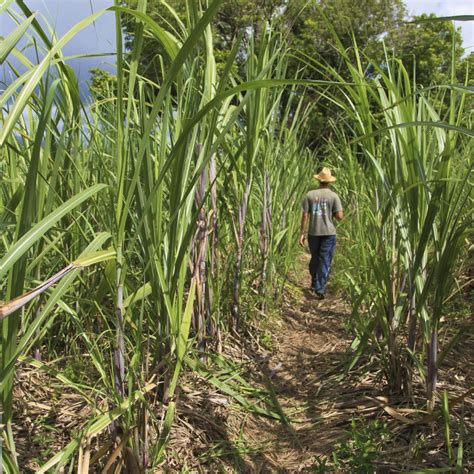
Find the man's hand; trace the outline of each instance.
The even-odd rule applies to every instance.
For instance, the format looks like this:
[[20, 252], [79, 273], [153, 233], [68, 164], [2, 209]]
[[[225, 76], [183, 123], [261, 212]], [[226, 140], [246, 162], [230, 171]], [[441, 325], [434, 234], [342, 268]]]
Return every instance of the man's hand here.
[[303, 247], [305, 246], [306, 236], [304, 233], [302, 233], [299, 240], [299, 245]]
[[306, 229], [307, 228], [307, 224], [309, 219], [309, 215], [308, 213], [303, 211], [301, 221], [301, 226], [300, 228], [301, 232], [299, 241], [299, 245], [303, 247], [305, 246], [306, 236], [305, 228]]

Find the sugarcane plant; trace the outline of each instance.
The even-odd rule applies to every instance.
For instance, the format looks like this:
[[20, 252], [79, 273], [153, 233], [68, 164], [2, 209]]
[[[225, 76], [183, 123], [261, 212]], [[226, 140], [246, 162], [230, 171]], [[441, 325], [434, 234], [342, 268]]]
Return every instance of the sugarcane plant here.
[[[392, 392], [413, 395], [414, 375], [418, 374], [425, 382], [428, 409], [432, 410], [435, 403], [437, 373], [445, 353], [438, 340], [441, 319], [445, 314], [445, 303], [457, 291], [456, 278], [461, 253], [472, 225], [472, 188], [470, 184], [473, 161], [468, 159], [472, 151], [472, 127], [464, 104], [473, 91], [455, 82], [454, 69], [450, 84], [418, 89], [410, 73], [398, 59], [386, 53], [384, 63], [379, 66], [361, 54], [354, 43], [351, 52], [340, 50], [351, 82], [326, 99], [340, 110], [333, 124], [334, 139], [327, 144], [332, 161], [339, 172], [341, 190], [347, 202], [348, 214], [343, 232], [347, 247], [346, 273], [353, 306], [353, 322], [356, 332], [350, 369], [367, 350], [377, 350], [387, 383]], [[313, 62], [314, 67], [328, 78], [338, 78], [340, 73], [332, 68]], [[372, 64], [373, 71], [369, 74], [365, 64]], [[446, 351], [452, 346], [447, 342]]]
[[[22, 14], [8, 10], [19, 26], [1, 46], [2, 61], [13, 54], [23, 62], [27, 72], [12, 70], [13, 82], [1, 93], [0, 168], [3, 177], [0, 186], [0, 291], [5, 302], [0, 305], [2, 330], [1, 373], [3, 464], [8, 473], [22, 470], [15, 447], [14, 411], [15, 373], [21, 360], [42, 368], [40, 360], [56, 359], [60, 373], [70, 357], [84, 360], [83, 383], [60, 377], [67, 387], [85, 396], [91, 413], [70, 442], [37, 470], [41, 472], [68, 467], [71, 471], [90, 472], [92, 462], [127, 470], [154, 468], [162, 461], [172, 427], [183, 366], [204, 370], [195, 360], [217, 346], [221, 329], [225, 329], [231, 301], [235, 324], [247, 317], [241, 306], [242, 281], [266, 295], [267, 284], [292, 261], [296, 217], [286, 211], [298, 201], [305, 187], [312, 154], [301, 145], [305, 113], [297, 80], [285, 78], [285, 43], [268, 28], [262, 45], [250, 40], [246, 52], [246, 77], [241, 77], [232, 68], [243, 46], [237, 41], [219, 76], [214, 56], [211, 23], [222, 1], [215, 0], [201, 7], [188, 0], [186, 23], [174, 13], [176, 25], [167, 29], [147, 16], [147, 0], [139, 0], [134, 10], [118, 3], [84, 19], [59, 39], [41, 25], [24, 1], [16, 2]], [[115, 15], [117, 38], [117, 74], [89, 99], [81, 98], [77, 81], [60, 50], [80, 31], [103, 15]], [[153, 35], [162, 46], [163, 59], [159, 83], [138, 74], [144, 34]], [[16, 46], [22, 34], [40, 46], [38, 64], [29, 63]], [[123, 51], [122, 27], [125, 20], [133, 24], [134, 33], [130, 51]], [[100, 436], [106, 440], [92, 457], [92, 441]], [[242, 274], [257, 262], [257, 269], [247, 281]], [[253, 405], [237, 397], [249, 410]]]
[[[300, 197], [306, 184], [311, 166], [311, 154], [301, 145], [304, 123], [311, 109], [303, 107], [304, 94], [295, 85], [290, 89], [263, 88], [256, 91], [252, 100], [247, 102], [243, 110], [239, 128], [234, 131], [234, 138], [228, 151], [231, 157], [224, 175], [222, 200], [226, 203], [225, 210], [228, 217], [224, 222], [231, 222], [233, 227], [222, 229], [230, 240], [228, 245], [235, 249], [235, 260], [233, 276], [232, 298], [230, 308], [232, 326], [236, 328], [242, 326], [241, 305], [241, 289], [243, 280], [258, 294], [264, 307], [267, 283], [271, 275], [270, 267], [277, 252], [276, 246], [283, 241], [287, 244], [291, 244], [294, 228], [287, 224], [293, 223], [293, 218], [280, 220], [280, 213], [289, 205], [293, 206]], [[286, 45], [282, 38], [268, 25], [261, 28], [262, 36], [258, 44], [253, 36], [249, 38], [246, 59], [242, 67], [248, 82], [254, 81], [277, 80], [284, 82], [287, 74], [288, 60], [285, 56]], [[286, 246], [281, 245], [280, 252], [286, 255]], [[258, 231], [246, 233], [247, 226]]]

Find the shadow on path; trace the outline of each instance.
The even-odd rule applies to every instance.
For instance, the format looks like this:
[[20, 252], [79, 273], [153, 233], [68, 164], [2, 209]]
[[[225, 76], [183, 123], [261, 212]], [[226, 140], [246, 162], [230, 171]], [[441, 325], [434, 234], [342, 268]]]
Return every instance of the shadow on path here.
[[[340, 411], [335, 405], [353, 397], [354, 388], [344, 380], [337, 380], [346, 359], [346, 351], [350, 343], [344, 328], [344, 321], [349, 315], [349, 310], [340, 298], [328, 296], [325, 300], [318, 300], [310, 290], [295, 289], [289, 291], [283, 305], [280, 326], [273, 333], [275, 348], [271, 357], [265, 358], [260, 365], [263, 372], [270, 380], [280, 403], [291, 422], [291, 426], [286, 427], [271, 420], [251, 420], [246, 427], [245, 435], [248, 440], [258, 440], [267, 439], [271, 449], [264, 453], [265, 463], [256, 466], [248, 472], [296, 472], [310, 469], [317, 457], [330, 454], [335, 444], [344, 434], [351, 421], [351, 417], [346, 414], [341, 420]], [[355, 390], [360, 393], [360, 386]]]

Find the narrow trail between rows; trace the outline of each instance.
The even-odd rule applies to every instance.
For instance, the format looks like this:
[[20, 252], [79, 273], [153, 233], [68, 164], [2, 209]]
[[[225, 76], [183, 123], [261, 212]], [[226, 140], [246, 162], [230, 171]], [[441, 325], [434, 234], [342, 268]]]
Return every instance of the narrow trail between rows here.
[[[272, 342], [263, 346], [254, 338], [251, 327], [243, 338], [226, 340], [223, 345], [225, 358], [236, 362], [251, 387], [259, 387], [272, 394], [268, 406], [284, 415], [287, 422], [257, 415], [235, 405], [235, 400], [210, 385], [202, 386], [203, 379], [188, 378], [183, 385], [182, 399], [179, 406], [180, 422], [175, 428], [169, 452], [173, 452], [175, 459], [187, 458], [186, 465], [201, 472], [272, 473], [315, 472], [316, 467], [335, 450], [337, 443], [347, 438], [352, 419], [377, 417], [383, 410], [377, 397], [381, 392], [381, 383], [373, 374], [367, 375], [365, 371], [356, 371], [343, 375], [348, 359], [347, 353], [352, 341], [347, 325], [350, 317], [350, 307], [330, 284], [325, 300], [319, 300], [309, 288], [310, 281], [307, 269], [309, 255], [301, 255], [284, 288], [277, 314], [271, 316], [257, 331], [264, 331]], [[173, 467], [173, 460], [168, 457], [168, 466]], [[188, 453], [191, 445], [193, 456]]]
[[[325, 301], [318, 300], [309, 289], [309, 277], [306, 270], [308, 256], [301, 256], [283, 291], [278, 311], [254, 331], [250, 328], [244, 336], [225, 339], [222, 352], [248, 383], [237, 392], [253, 400], [256, 390], [262, 389], [267, 395], [267, 406], [285, 416], [287, 422], [259, 415], [236, 403], [236, 399], [195, 374], [190, 374], [183, 384], [179, 421], [174, 429], [167, 465], [171, 468], [185, 465], [192, 472], [266, 473], [363, 472], [398, 473], [446, 466], [447, 461], [442, 418], [427, 424], [413, 422], [423, 410], [425, 399], [423, 380], [417, 379], [413, 399], [387, 392], [380, 362], [371, 353], [361, 356], [355, 369], [347, 373], [348, 355], [352, 341], [350, 325], [350, 306], [330, 284]], [[465, 397], [464, 420], [466, 430], [472, 430], [471, 415], [474, 402], [469, 396], [470, 378], [465, 369], [471, 365], [474, 352], [474, 332], [463, 330], [463, 343], [447, 355], [440, 373], [440, 388], [448, 390], [452, 399]], [[243, 379], [234, 380], [233, 372], [224, 370], [224, 378], [239, 385]], [[470, 467], [469, 453], [472, 447], [466, 440], [466, 465]], [[269, 336], [264, 344], [262, 332]], [[454, 328], [445, 337], [452, 338]], [[364, 457], [371, 449], [369, 461]], [[421, 407], [419, 414], [415, 406]]]
[[[272, 383], [277, 398], [284, 412], [291, 421], [285, 426], [280, 423], [260, 418], [249, 421], [244, 432], [248, 444], [258, 449], [258, 454], [246, 468], [252, 472], [295, 472], [309, 469], [317, 464], [317, 458], [329, 455], [333, 451], [335, 443], [343, 437], [354, 414], [368, 408], [353, 401], [365, 390], [373, 387], [351, 381], [341, 376], [343, 366], [346, 361], [346, 351], [351, 342], [344, 328], [345, 321], [350, 315], [349, 308], [340, 297], [335, 296], [329, 291], [325, 300], [318, 300], [309, 288], [309, 279], [302, 275], [297, 287], [288, 288], [281, 309], [282, 317], [273, 331], [274, 348], [270, 357], [265, 360], [263, 370]], [[369, 411], [377, 408], [373, 404]]]

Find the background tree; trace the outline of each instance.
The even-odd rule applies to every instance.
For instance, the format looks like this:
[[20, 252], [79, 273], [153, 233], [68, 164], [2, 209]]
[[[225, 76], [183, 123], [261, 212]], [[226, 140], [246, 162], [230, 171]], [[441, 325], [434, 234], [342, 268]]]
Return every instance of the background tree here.
[[[390, 31], [386, 38], [386, 44], [393, 52], [396, 57], [401, 58], [408, 71], [413, 71], [415, 75], [417, 84], [427, 86], [434, 84], [443, 84], [450, 81], [452, 62], [453, 58], [456, 64], [462, 65], [461, 58], [464, 52], [462, 45], [462, 37], [460, 28], [455, 28], [452, 21], [425, 21], [437, 17], [433, 14], [424, 14], [413, 18], [414, 23], [404, 23], [398, 28]], [[452, 48], [454, 39], [454, 50]]]
[[116, 76], [111, 74], [107, 71], [96, 67], [96, 68], [90, 68], [91, 76], [89, 83], [89, 89], [92, 95], [97, 99], [102, 99], [106, 97], [113, 96], [115, 93], [117, 80]]
[[[289, 38], [295, 51], [336, 68], [340, 68], [344, 62], [337, 48], [335, 34], [345, 49], [352, 49], [354, 39], [360, 51], [372, 57], [380, 52], [381, 39], [384, 34], [400, 27], [403, 23], [406, 12], [403, 0], [362, 0], [355, 6], [352, 0], [294, 0], [288, 3], [287, 10], [282, 18], [289, 33]], [[308, 76], [312, 76], [315, 72], [308, 72]]]
[[[282, 13], [284, 9], [285, 0], [226, 0], [222, 5], [213, 24], [215, 35], [215, 55], [218, 66], [225, 62], [236, 38], [242, 33], [248, 35], [251, 31], [258, 39], [263, 25], [272, 21], [274, 17]], [[179, 31], [179, 21], [186, 21], [186, 0], [171, 0], [167, 2], [177, 13], [178, 18], [174, 17], [163, 5], [161, 0], [148, 0], [147, 13], [153, 20], [160, 24], [166, 23]], [[160, 44], [153, 37], [149, 36], [145, 38], [141, 59], [141, 73], [153, 80], [157, 80], [161, 73], [161, 61], [166, 61]], [[126, 32], [129, 37], [129, 43], [132, 39], [133, 23], [126, 23]], [[132, 8], [136, 8], [137, 0], [123, 0], [124, 5]], [[245, 42], [242, 47], [243, 52], [245, 49]], [[242, 60], [242, 54], [238, 57]]]
[[[360, 52], [370, 57], [383, 57], [382, 37], [390, 30], [398, 28], [402, 23], [406, 13], [403, 0], [363, 0], [356, 5], [350, 0], [294, 0], [289, 2], [286, 11], [280, 19], [282, 29], [286, 29], [295, 57], [290, 66], [290, 74], [294, 74], [303, 66], [301, 61], [316, 61], [335, 68], [343, 78], [348, 78], [348, 73], [345, 69], [345, 62], [339, 51], [344, 48], [351, 58], [354, 40]], [[333, 105], [318, 93], [311, 92], [306, 94], [308, 103], [317, 103], [311, 118], [308, 136], [309, 145], [313, 148], [322, 148], [328, 136], [331, 132], [330, 121], [335, 119], [338, 112]], [[309, 67], [302, 72], [304, 79], [323, 79], [317, 68]], [[343, 48], [337, 45], [339, 41]]]
[[[215, 54], [218, 65], [224, 63], [235, 40], [240, 34], [244, 37], [242, 52], [251, 33], [257, 43], [265, 22], [271, 23], [287, 40], [292, 48], [294, 56], [289, 65], [287, 75], [294, 78], [296, 74], [305, 79], [323, 79], [317, 67], [304, 67], [305, 58], [334, 67], [344, 79], [349, 75], [340, 52], [342, 46], [352, 61], [354, 41], [358, 47], [364, 67], [370, 68], [370, 61], [381, 65], [385, 61], [383, 43], [387, 46], [389, 52], [402, 59], [408, 71], [413, 71], [416, 65], [416, 80], [419, 85], [426, 86], [433, 83], [446, 83], [450, 77], [452, 41], [454, 37], [454, 59], [458, 65], [463, 53], [461, 33], [450, 21], [427, 21], [436, 15], [423, 15], [414, 18], [421, 23], [407, 23], [406, 8], [403, 0], [361, 0], [355, 7], [352, 0], [225, 0], [213, 24], [216, 36]], [[313, 148], [323, 148], [330, 131], [329, 122], [337, 119], [337, 110], [319, 93], [306, 91], [307, 102], [312, 104], [314, 111], [309, 122], [308, 144]], [[179, 21], [186, 21], [186, 0], [169, 0], [168, 4], [176, 11], [177, 16], [173, 16], [160, 0], [148, 0], [147, 14], [160, 24], [174, 27], [178, 36], [180, 31]], [[159, 81], [163, 63], [166, 67], [167, 59], [160, 45], [149, 35], [145, 39], [141, 61], [140, 73], [155, 81]], [[234, 72], [246, 61], [245, 54], [238, 54]], [[132, 8], [136, 6], [137, 0], [124, 0], [124, 4]], [[458, 72], [458, 78], [461, 82], [466, 69], [463, 65]], [[133, 28], [131, 23], [126, 28], [131, 41]]]

